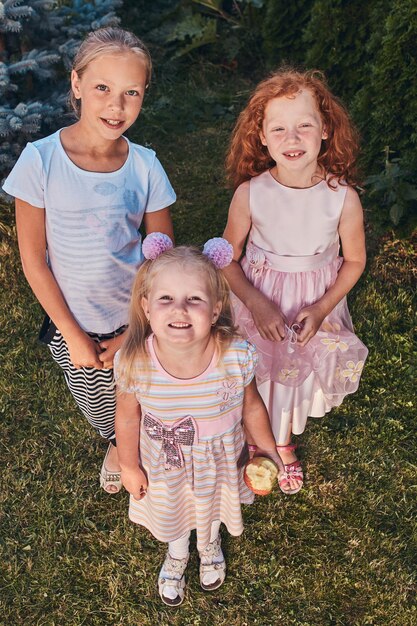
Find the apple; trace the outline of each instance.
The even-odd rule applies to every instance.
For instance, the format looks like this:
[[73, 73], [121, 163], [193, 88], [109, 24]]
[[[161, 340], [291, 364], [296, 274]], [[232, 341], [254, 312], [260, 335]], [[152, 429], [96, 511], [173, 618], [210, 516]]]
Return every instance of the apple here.
[[244, 471], [244, 480], [247, 486], [257, 495], [266, 495], [270, 494], [278, 475], [278, 469], [275, 463], [270, 458], [259, 456], [251, 459], [246, 465]]

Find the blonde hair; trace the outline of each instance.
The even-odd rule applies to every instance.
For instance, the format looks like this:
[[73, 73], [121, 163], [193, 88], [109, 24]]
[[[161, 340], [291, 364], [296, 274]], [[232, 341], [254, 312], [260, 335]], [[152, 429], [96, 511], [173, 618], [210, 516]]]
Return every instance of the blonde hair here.
[[[145, 45], [136, 35], [129, 31], [116, 27], [106, 27], [89, 33], [82, 43], [75, 56], [72, 67], [80, 79], [90, 63], [102, 55], [111, 54], [120, 54], [131, 52], [137, 54], [141, 59], [145, 61], [146, 71], [146, 87], [150, 83], [152, 68], [152, 63], [149, 51]], [[75, 96], [71, 88], [69, 95], [69, 103], [79, 119], [81, 112], [81, 102]]]
[[215, 268], [210, 259], [194, 246], [180, 246], [164, 252], [154, 260], [146, 260], [139, 269], [133, 285], [129, 314], [129, 324], [126, 339], [120, 352], [119, 371], [119, 378], [122, 388], [130, 388], [134, 383], [134, 363], [138, 358], [147, 363], [149, 359], [146, 347], [146, 341], [152, 332], [151, 327], [142, 306], [142, 297], [148, 297], [152, 283], [156, 276], [166, 268], [176, 263], [184, 271], [200, 272], [207, 281], [210, 293], [214, 302], [221, 302], [221, 308], [220, 315], [211, 328], [211, 332], [216, 344], [216, 348], [220, 358], [234, 337], [238, 336], [237, 328], [233, 324], [229, 285], [222, 271]]

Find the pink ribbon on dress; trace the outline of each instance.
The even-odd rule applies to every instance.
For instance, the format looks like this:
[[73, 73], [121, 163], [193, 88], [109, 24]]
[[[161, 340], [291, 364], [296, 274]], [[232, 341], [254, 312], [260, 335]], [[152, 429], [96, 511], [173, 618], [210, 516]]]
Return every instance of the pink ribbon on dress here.
[[262, 272], [268, 267], [268, 263], [264, 252], [261, 248], [257, 247], [251, 240], [247, 243], [246, 250], [246, 257], [249, 263], [255, 274], [258, 274]]
[[297, 344], [298, 333], [301, 327], [298, 323], [293, 323], [290, 328], [286, 323], [285, 326], [285, 330], [287, 334], [286, 338], [288, 341], [287, 353], [294, 353], [295, 350], [293, 346]]
[[298, 256], [280, 255], [260, 248], [250, 240], [246, 247], [246, 259], [253, 270], [255, 274], [270, 269], [282, 272], [303, 272], [307, 271], [318, 270], [330, 264], [338, 257], [339, 245], [338, 241], [322, 252], [311, 255], [303, 256]]
[[164, 454], [165, 462], [165, 469], [169, 470], [182, 467], [184, 463], [183, 455], [181, 449], [181, 445], [191, 445], [196, 442], [197, 428], [194, 418], [191, 416], [187, 416], [178, 420], [170, 427], [166, 426], [162, 421], [148, 413], [144, 415], [144, 427], [146, 432], [151, 439], [158, 441], [162, 441], [162, 450]]

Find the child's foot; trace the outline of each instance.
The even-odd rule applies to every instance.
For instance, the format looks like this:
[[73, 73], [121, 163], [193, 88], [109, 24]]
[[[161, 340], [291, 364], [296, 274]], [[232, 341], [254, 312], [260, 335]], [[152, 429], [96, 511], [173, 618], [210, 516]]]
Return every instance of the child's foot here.
[[279, 485], [282, 492], [288, 495], [292, 495], [300, 491], [303, 485], [303, 481], [304, 477], [301, 463], [297, 458], [294, 452], [296, 448], [296, 444], [290, 444], [286, 445], [277, 445], [277, 450], [284, 465], [285, 474], [280, 477], [279, 481]]
[[215, 541], [209, 543], [203, 551], [199, 553], [200, 559], [200, 583], [203, 590], [209, 591], [217, 589], [223, 584], [226, 574], [226, 565], [223, 553], [221, 549], [221, 538], [219, 534]]
[[108, 493], [118, 493], [122, 487], [121, 476], [121, 469], [118, 460], [117, 448], [111, 443], [110, 443], [107, 450], [100, 473], [100, 486]]
[[188, 561], [188, 556], [183, 559], [175, 559], [167, 552], [165, 560], [158, 577], [158, 586], [160, 597], [165, 604], [171, 606], [179, 606], [183, 601], [185, 593], [185, 578], [184, 574]]

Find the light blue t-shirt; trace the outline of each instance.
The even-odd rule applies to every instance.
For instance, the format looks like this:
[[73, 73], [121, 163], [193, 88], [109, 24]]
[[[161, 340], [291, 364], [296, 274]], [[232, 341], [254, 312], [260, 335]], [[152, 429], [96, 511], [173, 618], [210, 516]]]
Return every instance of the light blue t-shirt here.
[[128, 157], [122, 167], [114, 172], [106, 173], [85, 171], [74, 164], [67, 155], [60, 141], [60, 130], [51, 135], [26, 146], [3, 186], [6, 193], [45, 210], [48, 262], [70, 310], [81, 327], [88, 332], [109, 333], [127, 323], [131, 286], [138, 267], [143, 261], [139, 228], [145, 212], [159, 211], [175, 202], [176, 195], [154, 151], [132, 143], [126, 139], [129, 149]]

